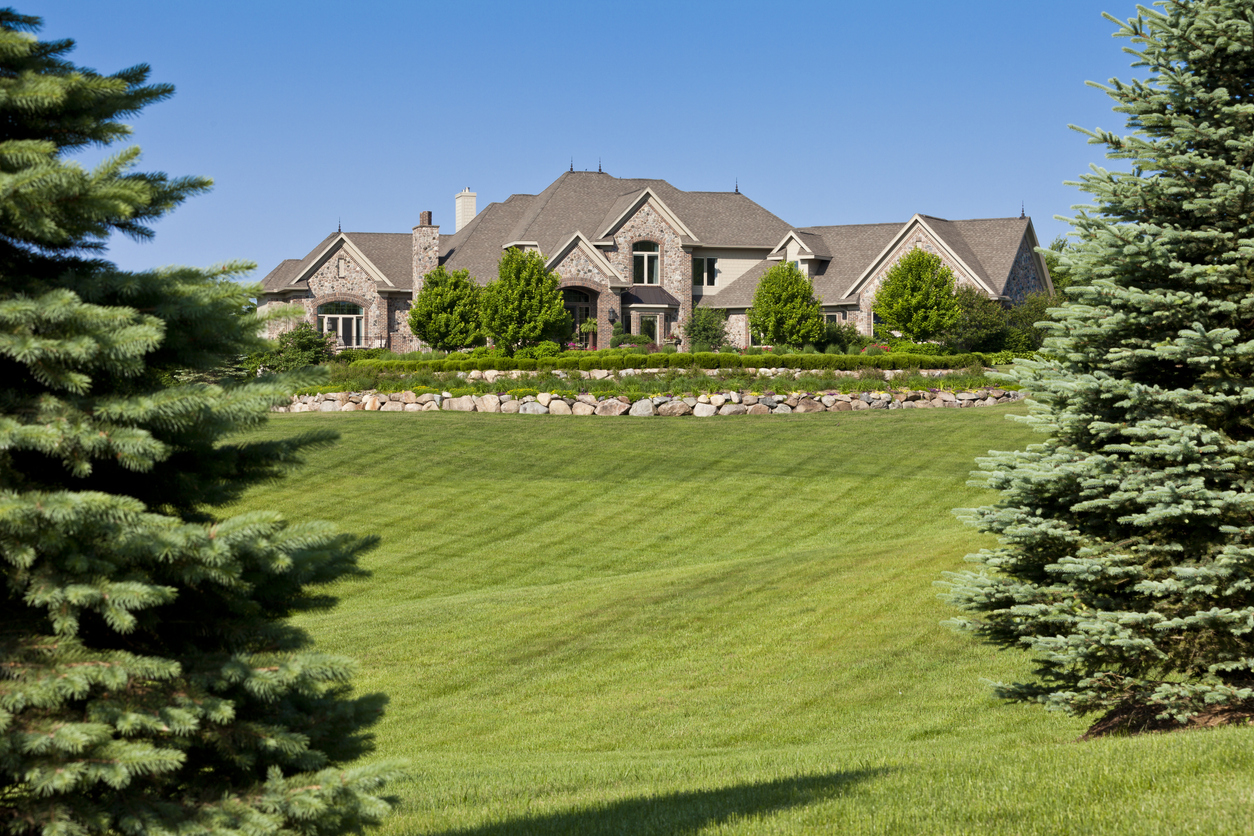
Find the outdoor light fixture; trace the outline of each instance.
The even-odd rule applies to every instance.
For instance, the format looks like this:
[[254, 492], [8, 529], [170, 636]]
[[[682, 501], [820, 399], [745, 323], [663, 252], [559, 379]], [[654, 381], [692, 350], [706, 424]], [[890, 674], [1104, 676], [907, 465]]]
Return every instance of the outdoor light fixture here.
[[608, 312], [608, 319], [610, 323], [616, 322], [618, 317], [616, 310], [612, 306]]

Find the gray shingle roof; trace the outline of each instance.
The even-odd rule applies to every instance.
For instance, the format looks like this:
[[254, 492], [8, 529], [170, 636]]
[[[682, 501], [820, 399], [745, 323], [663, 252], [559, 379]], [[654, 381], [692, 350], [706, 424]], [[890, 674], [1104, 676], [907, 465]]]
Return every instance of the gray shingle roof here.
[[950, 221], [924, 216], [926, 222], [964, 262], [980, 275], [996, 295], [1004, 295], [1014, 260], [1030, 222], [1028, 218], [999, 218]]
[[504, 202], [491, 204], [448, 241], [444, 262], [447, 269], [466, 269], [482, 283], [494, 279], [503, 245], [515, 241], [535, 241], [546, 256], [551, 255], [578, 230], [594, 240], [649, 187], [704, 244], [772, 247], [788, 231], [788, 224], [743, 195], [734, 193], [682, 192], [663, 180], [623, 179], [599, 172], [566, 172], [539, 195], [514, 195]]
[[303, 258], [284, 260], [263, 279], [262, 284], [265, 292], [278, 292], [288, 289], [304, 289], [308, 283], [303, 281], [293, 284], [296, 279], [313, 267], [319, 254], [342, 234], [391, 281], [392, 287], [403, 290], [412, 289], [412, 233], [342, 233], [336, 232], [328, 235]]

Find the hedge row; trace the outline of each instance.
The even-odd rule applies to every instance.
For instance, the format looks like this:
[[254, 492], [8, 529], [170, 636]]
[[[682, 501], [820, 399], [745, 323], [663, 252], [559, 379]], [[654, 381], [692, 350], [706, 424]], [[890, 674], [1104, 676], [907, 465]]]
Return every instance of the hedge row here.
[[657, 353], [649, 355], [632, 354], [591, 357], [574, 354], [540, 360], [511, 358], [449, 359], [428, 361], [366, 359], [354, 361], [351, 366], [382, 371], [416, 372], [499, 371], [550, 369], [589, 371], [599, 369], [618, 371], [629, 368], [716, 369], [761, 368], [785, 368], [801, 370], [855, 370], [865, 368], [890, 369], [923, 368], [959, 369], [977, 365], [983, 366], [1006, 360], [976, 353], [940, 357], [902, 354], [886, 354], [877, 356], [820, 354], [768, 355], [741, 355], [726, 353]]

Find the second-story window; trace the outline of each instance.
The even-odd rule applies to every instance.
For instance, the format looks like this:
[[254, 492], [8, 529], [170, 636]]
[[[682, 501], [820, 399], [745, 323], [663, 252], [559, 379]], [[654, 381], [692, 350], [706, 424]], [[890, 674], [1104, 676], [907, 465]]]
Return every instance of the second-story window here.
[[694, 286], [705, 286], [712, 287], [717, 285], [717, 258], [711, 257], [693, 257], [692, 262], [692, 282]]
[[655, 285], [659, 283], [659, 247], [657, 243], [648, 241], [641, 241], [633, 245], [633, 284], [640, 284]]

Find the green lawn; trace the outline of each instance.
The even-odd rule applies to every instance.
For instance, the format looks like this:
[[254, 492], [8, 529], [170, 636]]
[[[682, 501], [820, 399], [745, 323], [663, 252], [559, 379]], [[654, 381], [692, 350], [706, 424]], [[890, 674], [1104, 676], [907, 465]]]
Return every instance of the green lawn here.
[[337, 584], [338, 609], [302, 620], [324, 648], [360, 659], [359, 688], [392, 697], [378, 732], [378, 757], [408, 759], [414, 779], [395, 788], [401, 804], [381, 832], [392, 834], [1108, 833], [1113, 834], [1254, 833], [1254, 731], [1245, 728], [1076, 743], [1087, 721], [995, 701], [983, 680], [1022, 677], [1027, 660], [989, 649], [937, 625], [949, 614], [932, 583], [983, 541], [949, 511], [990, 497], [965, 483], [976, 455], [1031, 443], [1033, 435], [1000, 407], [704, 420], [377, 413], [275, 416], [265, 436], [336, 427], [344, 434], [339, 445], [314, 452], [291, 479], [250, 492], [240, 508], [277, 508], [292, 518], [327, 518], [383, 541], [363, 563], [374, 575]]

